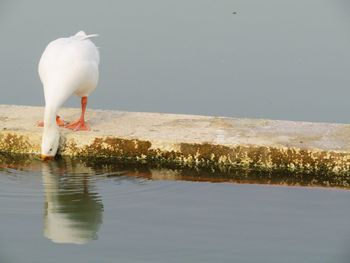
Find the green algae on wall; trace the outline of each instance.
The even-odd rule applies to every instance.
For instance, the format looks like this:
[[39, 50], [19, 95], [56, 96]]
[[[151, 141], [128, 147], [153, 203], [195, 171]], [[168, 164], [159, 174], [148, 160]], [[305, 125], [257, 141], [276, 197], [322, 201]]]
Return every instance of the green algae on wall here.
[[27, 153], [31, 152], [33, 147], [30, 142], [30, 139], [24, 136], [25, 135], [20, 135], [13, 133], [5, 133], [1, 134], [0, 132], [0, 150], [1, 152], [20, 153]]
[[292, 148], [284, 148], [245, 146], [232, 147], [220, 145], [213, 145], [208, 143], [200, 144], [181, 143], [175, 146], [173, 150], [157, 148], [152, 147], [152, 142], [133, 139], [131, 140], [107, 137], [105, 138], [95, 138], [91, 144], [86, 145], [79, 147], [75, 141], [66, 142], [62, 149], [62, 154], [66, 155], [86, 157], [92, 156], [97, 157], [105, 157], [109, 158], [114, 157], [120, 159], [148, 162], [172, 163], [184, 166], [192, 167], [196, 166], [201, 167], [241, 167], [268, 170], [302, 171], [312, 173], [319, 172], [342, 173], [348, 173], [350, 166], [350, 155], [345, 153], [329, 151], [310, 151], [302, 149]]
[[[91, 143], [83, 145], [78, 145], [74, 139], [68, 140], [63, 140], [60, 149], [60, 154], [69, 156], [114, 158], [134, 161], [145, 162], [173, 163], [181, 166], [196, 167], [230, 167], [251, 168], [267, 170], [301, 171], [309, 173], [325, 172], [347, 174], [350, 169], [350, 155], [346, 153], [331, 151], [315, 151], [293, 148], [283, 148], [247, 146], [240, 146], [232, 147], [221, 145], [215, 145], [207, 143], [200, 144], [192, 143], [181, 143], [175, 146], [173, 150], [157, 148], [152, 147], [152, 142], [135, 139], [124, 139], [109, 137], [102, 138], [95, 138]], [[0, 146], [1, 152], [20, 153], [38, 153], [40, 146], [31, 144], [30, 136], [7, 132], [0, 135]]]

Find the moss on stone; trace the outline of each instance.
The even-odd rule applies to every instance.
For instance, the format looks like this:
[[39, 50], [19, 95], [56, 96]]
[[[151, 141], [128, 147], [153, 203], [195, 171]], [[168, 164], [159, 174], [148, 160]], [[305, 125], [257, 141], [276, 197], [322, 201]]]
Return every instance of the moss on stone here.
[[3, 133], [5, 134], [0, 134], [0, 150], [1, 152], [22, 153], [26, 153], [31, 152], [32, 145], [30, 144], [30, 140], [22, 135], [20, 135], [13, 133]]

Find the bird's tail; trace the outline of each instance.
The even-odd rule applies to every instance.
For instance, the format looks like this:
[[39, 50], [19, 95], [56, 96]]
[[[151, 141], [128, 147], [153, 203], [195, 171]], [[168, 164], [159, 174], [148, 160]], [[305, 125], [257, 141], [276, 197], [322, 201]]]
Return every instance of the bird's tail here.
[[79, 31], [78, 33], [74, 35], [74, 37], [80, 40], [84, 40], [94, 37], [96, 37], [100, 36], [98, 34], [94, 34], [86, 35], [87, 34], [83, 31]]

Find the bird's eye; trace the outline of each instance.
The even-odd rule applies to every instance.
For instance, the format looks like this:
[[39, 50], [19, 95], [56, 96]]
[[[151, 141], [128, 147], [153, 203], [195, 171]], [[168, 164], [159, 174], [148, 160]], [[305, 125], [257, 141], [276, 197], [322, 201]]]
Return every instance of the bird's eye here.
[[49, 150], [51, 153], [52, 149], [52, 148], [50, 148]]

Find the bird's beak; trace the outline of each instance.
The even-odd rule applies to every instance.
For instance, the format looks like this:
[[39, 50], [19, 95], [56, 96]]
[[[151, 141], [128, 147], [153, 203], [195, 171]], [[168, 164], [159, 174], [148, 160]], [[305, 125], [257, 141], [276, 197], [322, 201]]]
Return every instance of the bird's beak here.
[[50, 156], [44, 155], [42, 153], [41, 158], [44, 162], [45, 161], [53, 160], [54, 158], [54, 156]]

